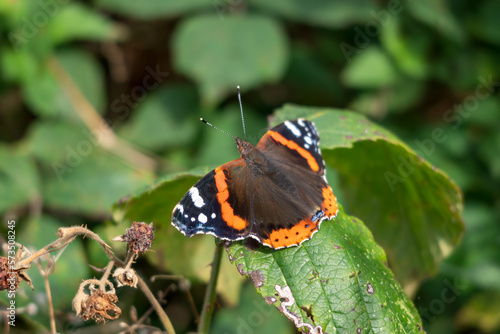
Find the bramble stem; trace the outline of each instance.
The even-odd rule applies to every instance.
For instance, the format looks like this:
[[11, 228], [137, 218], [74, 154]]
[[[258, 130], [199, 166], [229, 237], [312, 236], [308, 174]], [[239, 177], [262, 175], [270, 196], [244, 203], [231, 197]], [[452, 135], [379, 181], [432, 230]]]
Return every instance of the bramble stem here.
[[138, 280], [138, 286], [143, 292], [155, 310], [167, 333], [168, 334], [175, 334], [175, 331], [171, 322], [169, 318], [160, 304], [151, 291], [148, 286], [141, 277], [137, 274]]
[[56, 240], [38, 251], [27, 258], [20, 261], [15, 265], [18, 267], [29, 265], [36, 259], [48, 253], [56, 251], [64, 247], [76, 238], [76, 236], [80, 235], [91, 238], [96, 241], [102, 246], [108, 257], [120, 266], [123, 266], [124, 264], [120, 259], [116, 258], [110, 248], [97, 234], [82, 226], [74, 226], [70, 227], [61, 227], [58, 232], [59, 239]]
[[50, 284], [48, 277], [52, 270], [51, 266], [53, 265], [53, 262], [49, 262], [49, 264], [45, 270], [43, 269], [40, 261], [36, 261], [39, 267], [40, 272], [42, 275], [44, 279], [47, 296], [48, 306], [49, 307], [50, 323], [51, 333], [55, 333], [57, 332], [56, 327], [54, 310], [53, 306], [53, 302], [51, 293]]
[[203, 304], [203, 308], [201, 314], [200, 321], [198, 327], [198, 333], [204, 334], [208, 334], [211, 320], [215, 305], [216, 293], [216, 289], [218, 277], [220, 271], [222, 255], [222, 244], [217, 245], [214, 253], [214, 258], [212, 263], [212, 267], [210, 279], [207, 288]]
[[100, 285], [100, 289], [102, 292], [106, 292], [106, 285], [108, 281], [108, 278], [114, 265], [114, 261], [112, 259], [108, 264], [106, 268], [105, 272], [102, 277], [101, 276], [99, 287]]

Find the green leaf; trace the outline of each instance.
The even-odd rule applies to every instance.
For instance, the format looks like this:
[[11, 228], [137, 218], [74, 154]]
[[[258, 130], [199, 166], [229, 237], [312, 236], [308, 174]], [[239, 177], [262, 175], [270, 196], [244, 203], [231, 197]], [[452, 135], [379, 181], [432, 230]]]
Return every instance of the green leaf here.
[[263, 246], [255, 250], [250, 250], [241, 242], [233, 243], [227, 250], [230, 257], [241, 273], [252, 278], [258, 291], [268, 303], [272, 303], [283, 311], [285, 295], [279, 293], [277, 286], [290, 289], [295, 301], [288, 309], [306, 323], [322, 327], [323, 332], [334, 333], [339, 331], [348, 332], [421, 333], [422, 323], [417, 311], [410, 300], [403, 291], [386, 265], [386, 259], [383, 249], [376, 244], [369, 230], [358, 219], [346, 215], [341, 207], [336, 218], [332, 221], [323, 222], [319, 231], [312, 239], [296, 247], [275, 251]]
[[389, 113], [395, 113], [402, 114], [409, 110], [411, 110], [421, 99], [425, 86], [422, 81], [416, 80], [406, 77], [400, 76], [398, 81], [389, 87], [384, 87], [384, 89], [367, 91], [361, 94], [349, 104], [349, 109], [370, 116], [375, 119], [382, 119]]
[[44, 202], [49, 207], [91, 214], [106, 214], [113, 202], [151, 181], [151, 175], [141, 172], [128, 164], [118, 157], [101, 148], [98, 142], [87, 128], [73, 124], [60, 122], [39, 122], [30, 132], [30, 145], [32, 153], [40, 160], [44, 172], [43, 193]]
[[123, 28], [121, 28], [111, 20], [97, 12], [79, 3], [72, 3], [61, 7], [59, 11], [49, 22], [46, 28], [46, 32], [50, 37], [52, 44], [61, 44], [75, 39], [96, 40], [113, 40], [120, 39], [124, 34]]
[[364, 22], [374, 18], [370, 14], [375, 8], [373, 2], [366, 0], [344, 1], [339, 0], [335, 1], [311, 0], [306, 2], [298, 0], [276, 0], [272, 1], [258, 0], [249, 0], [250, 4], [286, 18], [316, 26], [331, 28], [341, 28], [354, 23]]
[[353, 58], [352, 62], [345, 68], [342, 74], [342, 79], [347, 86], [358, 88], [382, 88], [386, 86], [394, 84], [398, 79], [398, 74], [391, 61], [387, 55], [379, 48], [375, 46], [367, 48], [361, 53]]
[[429, 26], [445, 36], [457, 42], [463, 43], [465, 40], [465, 35], [461, 25], [456, 20], [448, 6], [448, 1], [442, 0], [424, 0], [420, 1], [411, 1], [406, 3], [408, 12], [415, 18], [425, 24], [429, 25]]
[[0, 213], [10, 208], [25, 204], [39, 196], [41, 187], [38, 173], [36, 166], [32, 158], [16, 149], [0, 144]]
[[196, 94], [190, 86], [184, 85], [170, 85], [172, 86], [163, 87], [151, 93], [143, 102], [138, 105], [130, 119], [118, 132], [122, 137], [137, 145], [147, 149], [156, 150], [183, 146], [192, 142], [199, 129], [200, 122], [195, 116], [199, 107]]
[[428, 59], [428, 54], [431, 48], [431, 39], [429, 35], [421, 33], [421, 27], [408, 27], [404, 26], [403, 22], [399, 17], [395, 16], [384, 25], [384, 29], [381, 29], [380, 40], [384, 48], [394, 60], [400, 70], [413, 78], [421, 80], [429, 77], [430, 67]]
[[[386, 251], [390, 265], [398, 280], [409, 294], [413, 293], [421, 279], [436, 272], [439, 264], [459, 242], [464, 229], [462, 214], [462, 199], [460, 190], [446, 175], [419, 156], [390, 132], [359, 115], [343, 111], [287, 105], [277, 113], [274, 122], [278, 123], [286, 119], [305, 117], [316, 123], [320, 136], [324, 159], [327, 164], [338, 170], [347, 211], [363, 219], [374, 235], [375, 239]], [[420, 148], [430, 149], [436, 143], [429, 139], [420, 143]]]
[[114, 11], [118, 13], [141, 19], [146, 19], [165, 18], [179, 16], [199, 9], [215, 7], [217, 3], [204, 0], [170, 0], [166, 1], [160, 0], [144, 0], [139, 2], [132, 0], [97, 0], [96, 3], [100, 7]]
[[28, 49], [22, 49], [17, 52], [8, 48], [4, 48], [0, 54], [0, 67], [2, 75], [2, 80], [8, 82], [16, 83], [30, 80], [33, 76], [37, 75], [39, 63], [35, 56]]
[[[63, 90], [61, 82], [57, 80], [53, 73], [45, 66], [39, 69], [34, 77], [28, 78], [22, 83], [23, 92], [27, 103], [33, 112], [41, 116], [48, 116], [61, 117], [71, 120], [80, 120]], [[104, 84], [104, 80], [102, 70], [98, 63], [88, 54], [82, 50], [72, 49], [58, 51], [56, 55], [57, 60], [76, 85], [83, 95], [98, 112], [102, 113], [106, 102]]]
[[234, 92], [238, 84], [244, 90], [248, 90], [263, 84], [277, 81], [282, 76], [288, 61], [288, 52], [286, 36], [279, 25], [272, 19], [265, 17], [249, 15], [245, 16], [231, 16], [222, 20], [212, 14], [190, 18], [182, 22], [174, 33], [172, 46], [173, 50], [174, 64], [177, 70], [196, 81], [199, 85], [203, 106], [214, 106], [229, 94]]
[[[471, 173], [469, 169], [471, 167], [475, 169], [469, 162], [458, 164], [456, 159], [463, 160], [465, 155], [468, 150], [468, 140], [464, 134], [456, 131], [449, 126], [444, 126], [439, 129], [442, 129], [446, 135], [444, 136], [445, 140], [444, 142], [440, 141], [440, 145], [436, 145], [435, 151], [428, 151], [432, 154], [424, 154], [424, 157], [432, 164], [438, 166], [447, 172], [451, 179], [462, 189], [467, 189], [474, 181], [475, 173]], [[413, 143], [409, 143], [412, 148], [419, 151], [419, 144], [427, 141], [427, 138], [431, 138], [433, 132], [436, 128], [435, 127], [429, 128], [423, 127], [421, 132], [414, 135]], [[457, 156], [454, 160], [453, 156]]]

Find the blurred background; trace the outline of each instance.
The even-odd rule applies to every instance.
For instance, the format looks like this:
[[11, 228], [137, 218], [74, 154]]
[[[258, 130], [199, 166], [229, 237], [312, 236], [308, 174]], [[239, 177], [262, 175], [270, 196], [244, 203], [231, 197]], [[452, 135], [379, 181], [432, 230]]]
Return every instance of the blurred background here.
[[[266, 130], [268, 115], [285, 103], [341, 108], [364, 115], [394, 132], [420, 155], [448, 174], [463, 191], [466, 229], [461, 245], [442, 263], [437, 274], [423, 281], [412, 297], [422, 317], [427, 333], [500, 333], [500, 1], [449, 0], [331, 1], [257, 0], [106, 0], [84, 1], [56, 0], [0, 0], [0, 230], [5, 237], [8, 219], [15, 219], [17, 241], [35, 249], [54, 241], [58, 227], [85, 224], [109, 241], [127, 227], [116, 228], [110, 220], [110, 207], [114, 202], [148, 185], [161, 176], [207, 166], [214, 167], [239, 156], [233, 140], [198, 122], [201, 116], [234, 135], [243, 136], [236, 94], [236, 84], [241, 86], [249, 142], [256, 143]], [[229, 289], [218, 298], [219, 307], [213, 322], [213, 333], [294, 333], [291, 324], [274, 309], [268, 308], [252, 287], [232, 268], [221, 274]], [[91, 241], [79, 239], [72, 243], [57, 263], [51, 281], [59, 332], [119, 332], [117, 322], [110, 322], [104, 327], [76, 319], [71, 309], [71, 301], [82, 278], [90, 278], [97, 274], [86, 265], [105, 266], [102, 253]], [[43, 281], [35, 266], [30, 271], [36, 290], [23, 285], [17, 297], [19, 304], [32, 307], [20, 310], [15, 332], [43, 332], [49, 325]], [[164, 290], [167, 310], [179, 334], [195, 330], [195, 317], [184, 285], [165, 281], [152, 284], [153, 290]], [[201, 306], [210, 258], [183, 259], [196, 269], [187, 274], [196, 310]], [[134, 305], [141, 317], [150, 305], [139, 292], [129, 290], [119, 295], [123, 321], [134, 324]], [[174, 269], [141, 258], [135, 266], [144, 276], [162, 273], [179, 273]], [[154, 313], [149, 319], [152, 325], [159, 325]]]

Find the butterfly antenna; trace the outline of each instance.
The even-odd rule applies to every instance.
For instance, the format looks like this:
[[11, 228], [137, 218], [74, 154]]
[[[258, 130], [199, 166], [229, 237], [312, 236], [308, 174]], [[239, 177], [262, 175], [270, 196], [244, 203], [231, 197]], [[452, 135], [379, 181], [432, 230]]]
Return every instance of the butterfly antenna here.
[[244, 140], [246, 140], [246, 131], [245, 126], [244, 115], [242, 105], [241, 96], [240, 87], [238, 84], [237, 89], [237, 91], [239, 103], [241, 115], [243, 127], [244, 136]]
[[200, 121], [201, 121], [206, 124], [221, 132], [222, 133], [227, 135], [234, 139], [236, 139], [236, 137], [221, 129], [206, 121], [205, 119], [201, 118], [200, 117]]

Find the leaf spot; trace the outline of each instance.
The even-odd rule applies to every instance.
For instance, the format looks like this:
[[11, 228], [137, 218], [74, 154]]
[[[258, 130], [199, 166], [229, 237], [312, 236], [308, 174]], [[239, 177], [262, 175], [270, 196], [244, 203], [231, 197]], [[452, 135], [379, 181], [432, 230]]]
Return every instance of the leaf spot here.
[[367, 284], [367, 293], [371, 295], [375, 293], [374, 289], [371, 283], [369, 281]]

